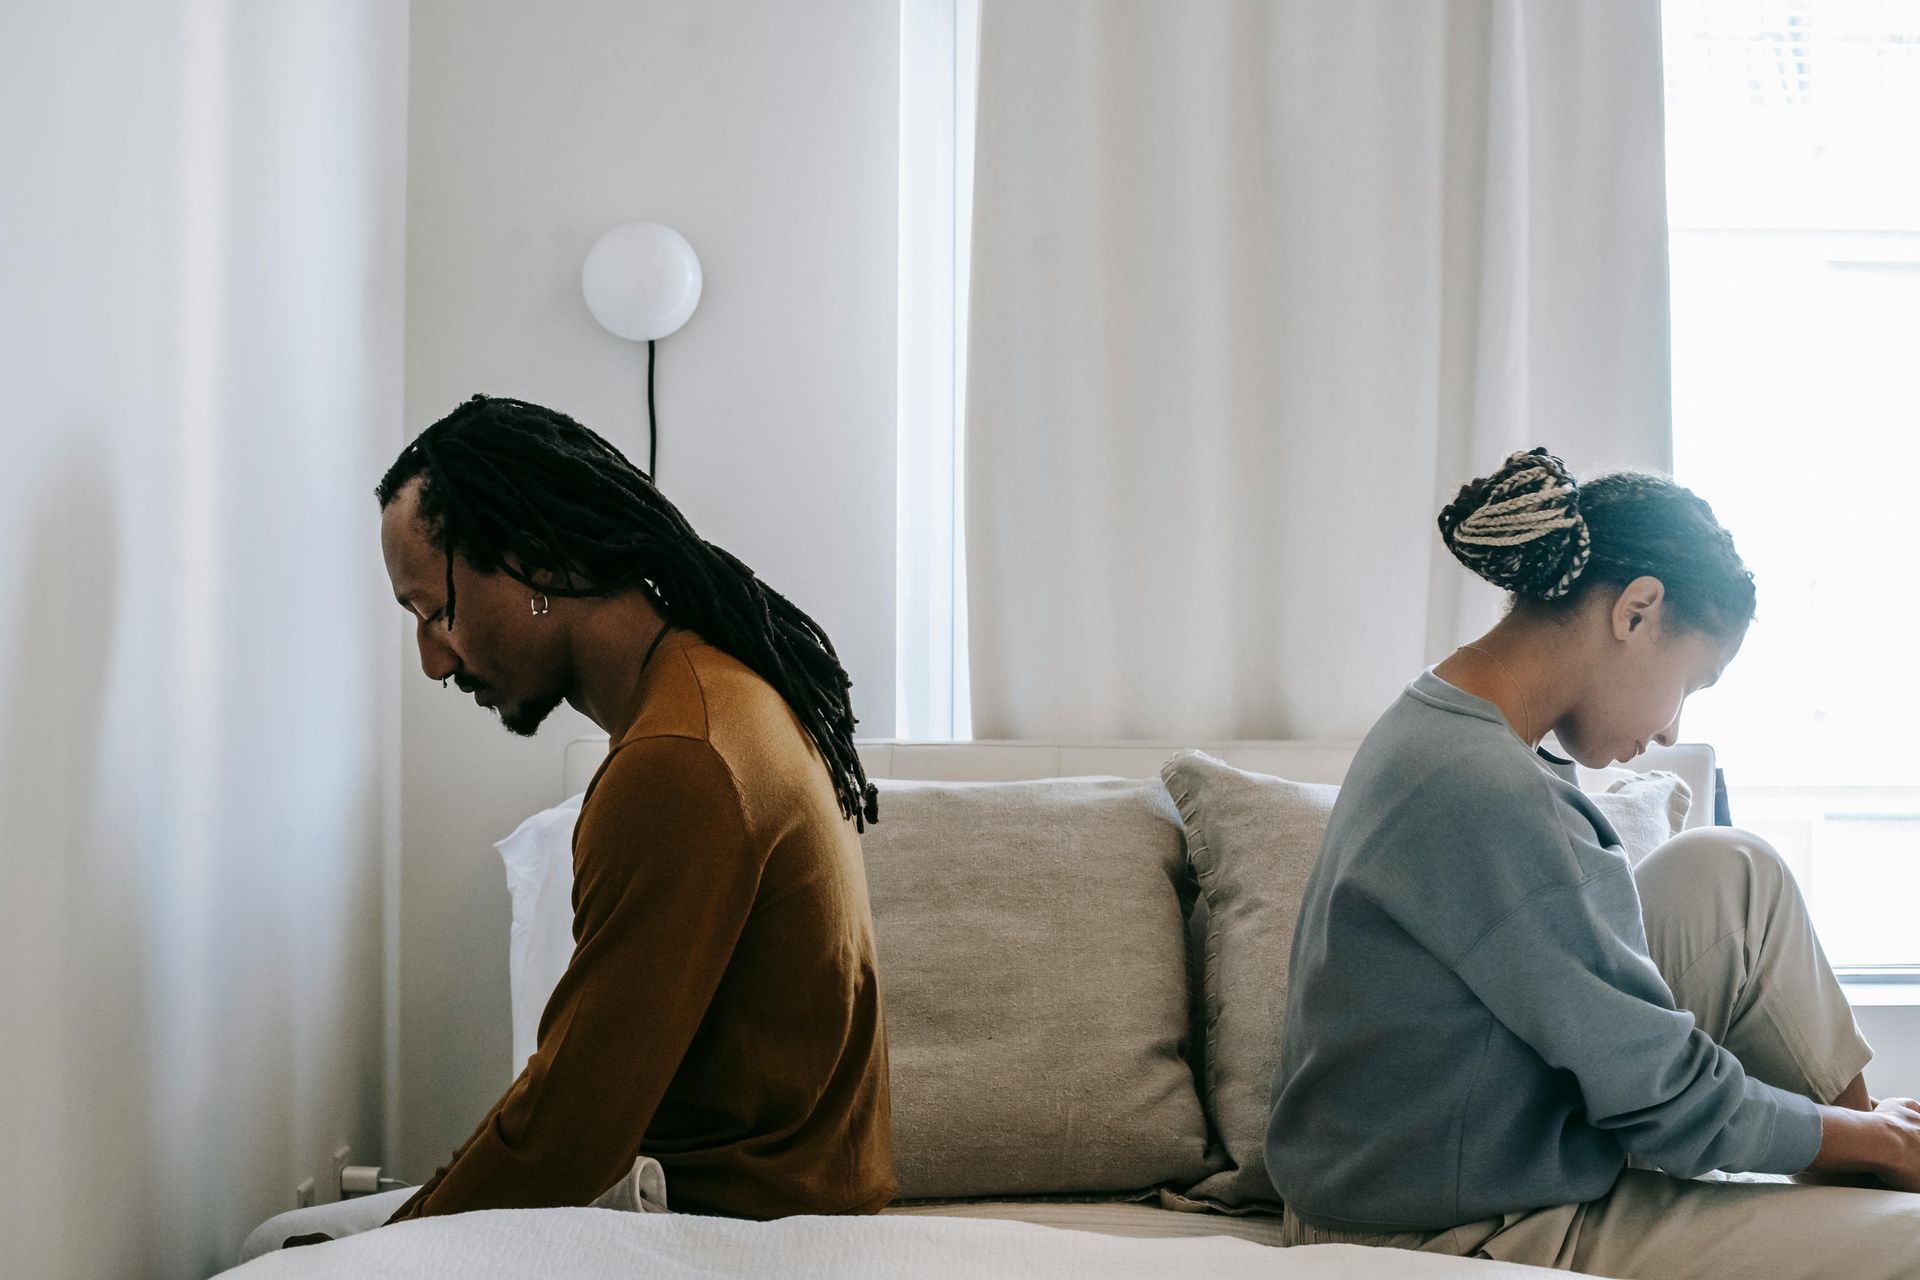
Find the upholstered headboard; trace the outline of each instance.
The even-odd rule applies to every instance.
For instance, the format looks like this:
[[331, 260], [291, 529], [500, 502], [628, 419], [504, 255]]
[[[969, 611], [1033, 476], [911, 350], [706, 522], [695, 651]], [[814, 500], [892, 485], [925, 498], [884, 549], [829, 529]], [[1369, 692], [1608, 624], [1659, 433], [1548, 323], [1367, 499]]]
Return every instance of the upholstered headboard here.
[[[1358, 741], [1235, 741], [1206, 743], [1145, 741], [1065, 742], [988, 741], [926, 742], [874, 739], [857, 742], [869, 778], [881, 779], [961, 781], [1005, 781], [1078, 776], [1154, 777], [1167, 759], [1181, 749], [1198, 748], [1238, 768], [1304, 782], [1340, 783], [1358, 746]], [[1583, 785], [1593, 788], [1609, 772], [1670, 771], [1685, 779], [1694, 797], [1686, 826], [1712, 825], [1715, 764], [1713, 748], [1703, 744], [1680, 744], [1670, 748], [1654, 747], [1628, 764], [1609, 771], [1581, 770]], [[605, 736], [591, 736], [570, 741], [565, 754], [562, 798], [585, 789], [606, 753]]]

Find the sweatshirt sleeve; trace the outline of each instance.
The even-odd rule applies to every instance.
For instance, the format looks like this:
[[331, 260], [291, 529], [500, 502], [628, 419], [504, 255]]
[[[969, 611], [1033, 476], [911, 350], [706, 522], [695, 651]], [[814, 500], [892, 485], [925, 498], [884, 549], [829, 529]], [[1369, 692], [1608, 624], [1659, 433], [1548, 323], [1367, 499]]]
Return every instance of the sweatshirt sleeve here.
[[1612, 1133], [1624, 1149], [1683, 1179], [1716, 1169], [1792, 1174], [1810, 1165], [1819, 1147], [1822, 1125], [1814, 1102], [1747, 1076], [1735, 1055], [1715, 1043], [1675, 1001], [1648, 953], [1637, 893], [1625, 860], [1615, 859], [1580, 882], [1540, 888], [1488, 928], [1453, 967], [1498, 1020], [1549, 1064], [1576, 1077], [1590, 1124]]
[[542, 1016], [537, 1049], [526, 1068], [455, 1157], [398, 1210], [389, 1221], [492, 1208], [586, 1206], [629, 1170], [655, 1113], [713, 999], [754, 906], [762, 870], [731, 774], [709, 744], [695, 739], [662, 737], [631, 741], [615, 750], [583, 807], [575, 841], [575, 951]]

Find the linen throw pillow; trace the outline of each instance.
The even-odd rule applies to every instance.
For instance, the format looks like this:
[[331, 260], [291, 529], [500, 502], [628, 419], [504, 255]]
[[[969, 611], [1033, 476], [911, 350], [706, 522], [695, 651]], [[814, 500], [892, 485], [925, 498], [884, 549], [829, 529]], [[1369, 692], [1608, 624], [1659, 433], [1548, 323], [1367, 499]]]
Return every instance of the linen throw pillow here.
[[1200, 751], [1176, 754], [1162, 769], [1163, 781], [1185, 824], [1188, 859], [1198, 880], [1202, 907], [1205, 1094], [1229, 1166], [1197, 1182], [1183, 1193], [1191, 1199], [1234, 1210], [1280, 1208], [1264, 1166], [1264, 1147], [1287, 994], [1288, 960], [1306, 882], [1318, 856], [1338, 788], [1332, 785], [1298, 783], [1238, 770]]
[[1206, 1124], [1189, 1058], [1188, 982], [1179, 883], [1184, 873], [1180, 820], [1158, 780], [1058, 779], [1016, 783], [880, 783], [882, 819], [862, 836], [890, 1043], [895, 1168], [902, 1198], [1120, 1192], [1191, 1183], [1208, 1173]]

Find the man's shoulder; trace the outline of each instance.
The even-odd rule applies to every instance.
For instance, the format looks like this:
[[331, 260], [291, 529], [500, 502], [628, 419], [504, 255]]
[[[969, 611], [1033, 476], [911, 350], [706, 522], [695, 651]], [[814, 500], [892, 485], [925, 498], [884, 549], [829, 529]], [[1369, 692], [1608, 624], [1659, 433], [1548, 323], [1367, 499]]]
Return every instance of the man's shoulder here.
[[664, 790], [709, 794], [714, 801], [736, 799], [732, 769], [704, 733], [665, 732], [629, 733], [612, 746], [587, 790], [583, 810]]
[[645, 703], [621, 739], [621, 743], [648, 738], [675, 737], [709, 741], [724, 755], [730, 730], [758, 722], [780, 722], [786, 718], [786, 703], [777, 690], [744, 662], [695, 634], [686, 633], [660, 652]]
[[586, 790], [573, 840], [576, 876], [584, 874], [588, 865], [623, 866], [636, 871], [649, 859], [634, 859], [632, 851], [664, 839], [682, 850], [697, 848], [710, 857], [723, 848], [745, 849], [752, 843], [747, 812], [733, 770], [705, 738], [671, 734], [625, 736], [610, 752]]

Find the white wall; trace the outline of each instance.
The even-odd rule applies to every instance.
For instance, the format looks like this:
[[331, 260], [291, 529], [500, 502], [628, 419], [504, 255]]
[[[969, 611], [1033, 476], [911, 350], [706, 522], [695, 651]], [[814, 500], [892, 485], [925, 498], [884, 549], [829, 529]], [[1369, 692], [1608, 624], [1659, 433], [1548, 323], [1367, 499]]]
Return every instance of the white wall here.
[[397, 687], [370, 486], [399, 439], [406, 9], [383, 0], [301, 0], [240, 10], [214, 0], [76, 3], [7, 6], [0, 26], [0, 388], [0, 935], [0, 1272], [19, 1277], [202, 1276], [230, 1264], [246, 1230], [291, 1203], [298, 1179], [327, 1173], [334, 1144], [377, 1147], [382, 1117], [382, 890], [397, 733]]
[[[685, 233], [703, 259], [706, 295], [688, 326], [659, 345], [660, 484], [705, 537], [733, 551], [825, 626], [851, 675], [863, 733], [893, 731], [895, 334], [898, 0], [766, 4], [751, 0], [561, 0], [536, 7], [504, 0], [417, 0], [412, 7], [405, 416], [418, 430], [476, 391], [524, 397], [564, 410], [644, 459], [644, 348], [607, 335], [587, 315], [578, 290], [579, 264], [596, 235], [629, 218], [660, 220]], [[493, 842], [558, 795], [563, 744], [586, 723], [564, 707], [533, 742], [512, 739], [465, 697], [422, 679], [396, 609], [392, 635], [404, 654], [400, 1059], [402, 1139], [392, 1159], [407, 1177], [425, 1177], [468, 1133], [511, 1078], [506, 962], [507, 896]]]
[[[1907, 1003], [1857, 1003], [1855, 1007], [1856, 1022], [1874, 1050], [1875, 1058], [1865, 1071], [1869, 1086], [1876, 1096], [1920, 1097], [1920, 1002], [1920, 990], [1908, 989], [1889, 994], [1888, 999]], [[1870, 1000], [1875, 997], [1869, 992], [1864, 999]], [[1856, 992], [1856, 1000], [1864, 998]]]

